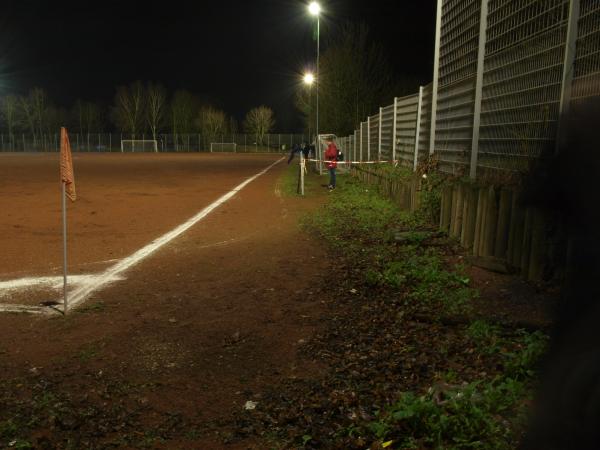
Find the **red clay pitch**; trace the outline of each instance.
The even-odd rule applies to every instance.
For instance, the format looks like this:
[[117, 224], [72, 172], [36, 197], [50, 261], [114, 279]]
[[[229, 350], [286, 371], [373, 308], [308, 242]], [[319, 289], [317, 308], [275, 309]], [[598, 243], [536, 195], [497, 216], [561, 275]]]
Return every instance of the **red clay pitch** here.
[[[68, 254], [70, 275], [97, 273], [118, 259], [125, 257], [188, 219], [200, 210], [244, 180], [258, 172], [279, 158], [277, 154], [244, 155], [220, 154], [97, 154], [75, 153], [73, 157], [78, 200], [74, 203], [68, 202]], [[58, 154], [40, 153], [13, 154], [0, 154], [0, 188], [3, 194], [0, 198], [0, 250], [0, 281], [26, 277], [54, 276], [62, 274], [62, 248], [61, 201]], [[23, 295], [17, 294], [0, 298], [0, 302], [30, 304], [45, 300], [52, 294], [40, 290]]]

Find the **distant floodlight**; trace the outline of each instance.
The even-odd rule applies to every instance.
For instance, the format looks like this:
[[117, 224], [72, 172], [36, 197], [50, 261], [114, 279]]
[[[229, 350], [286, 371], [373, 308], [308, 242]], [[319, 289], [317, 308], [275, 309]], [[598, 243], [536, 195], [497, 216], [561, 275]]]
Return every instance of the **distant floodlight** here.
[[321, 10], [321, 8], [318, 2], [311, 2], [308, 7], [309, 13], [314, 16], [318, 16], [320, 14]]
[[305, 84], [310, 85], [308, 86], [312, 85], [315, 79], [314, 80], [314, 75], [311, 73], [306, 73], [304, 76], [303, 80]]

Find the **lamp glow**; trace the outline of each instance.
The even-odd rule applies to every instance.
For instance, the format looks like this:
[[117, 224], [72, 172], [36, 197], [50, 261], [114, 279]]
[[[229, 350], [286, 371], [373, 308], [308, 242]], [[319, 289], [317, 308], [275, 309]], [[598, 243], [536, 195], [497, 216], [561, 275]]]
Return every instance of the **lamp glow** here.
[[318, 2], [311, 2], [308, 7], [309, 13], [314, 16], [319, 16], [320, 12], [321, 12], [321, 8]]
[[313, 84], [315, 79], [313, 74], [311, 73], [306, 73], [304, 76], [303, 80], [305, 84], [309, 85], [309, 86]]

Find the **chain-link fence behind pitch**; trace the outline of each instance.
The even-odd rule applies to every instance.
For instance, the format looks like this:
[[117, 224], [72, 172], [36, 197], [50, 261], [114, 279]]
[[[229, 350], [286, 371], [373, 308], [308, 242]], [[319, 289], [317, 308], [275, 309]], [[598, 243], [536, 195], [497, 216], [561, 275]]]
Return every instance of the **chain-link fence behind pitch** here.
[[[159, 152], [211, 152], [211, 143], [213, 148], [223, 152], [230, 151], [240, 153], [288, 152], [295, 143], [299, 145], [307, 141], [307, 136], [300, 134], [267, 134], [263, 136], [258, 136], [249, 134], [205, 135], [192, 133], [180, 134], [160, 134], [155, 138], [149, 134], [140, 134], [136, 135], [116, 133], [77, 133], [69, 132], [72, 150], [78, 152], [153, 152], [155, 148]], [[0, 151], [7, 152], [58, 152], [60, 145], [60, 133], [39, 134], [17, 133], [10, 134], [0, 133]]]

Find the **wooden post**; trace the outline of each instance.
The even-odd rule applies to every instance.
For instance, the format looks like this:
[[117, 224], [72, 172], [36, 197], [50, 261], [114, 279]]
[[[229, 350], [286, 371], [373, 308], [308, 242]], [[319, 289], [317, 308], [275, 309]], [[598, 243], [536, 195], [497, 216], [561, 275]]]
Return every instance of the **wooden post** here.
[[485, 218], [486, 214], [485, 213], [487, 197], [487, 193], [485, 189], [481, 188], [478, 192], [477, 208], [476, 213], [476, 219], [474, 232], [473, 251], [473, 256], [478, 256], [480, 255], [482, 231], [484, 227]]
[[483, 231], [483, 249], [482, 256], [494, 256], [494, 248], [498, 216], [498, 211], [496, 199], [496, 189], [491, 185], [488, 190], [485, 227]]
[[523, 230], [523, 236], [521, 250], [521, 255], [520, 261], [521, 273], [526, 277], [528, 276], [529, 270], [530, 253], [531, 245], [531, 236], [532, 216], [531, 209], [527, 208], [525, 211], [525, 216]]
[[494, 256], [498, 258], [506, 259], [511, 211], [511, 191], [505, 189], [501, 189], [500, 194], [498, 215], [497, 226], [494, 249]]
[[472, 250], [473, 246], [475, 230], [475, 226], [477, 217], [478, 190], [471, 186], [467, 186], [467, 192], [465, 204], [465, 211], [463, 219], [464, 226], [463, 227], [463, 232], [461, 236], [461, 243], [467, 250]]
[[449, 232], [449, 228], [451, 219], [452, 207], [452, 190], [451, 186], [445, 186], [442, 188], [441, 203], [440, 226], [440, 230], [444, 232]]
[[545, 222], [543, 212], [536, 208], [532, 212], [531, 241], [529, 264], [529, 269], [527, 273], [527, 279], [534, 281], [540, 281], [543, 277], [545, 257], [546, 239], [544, 226]]

